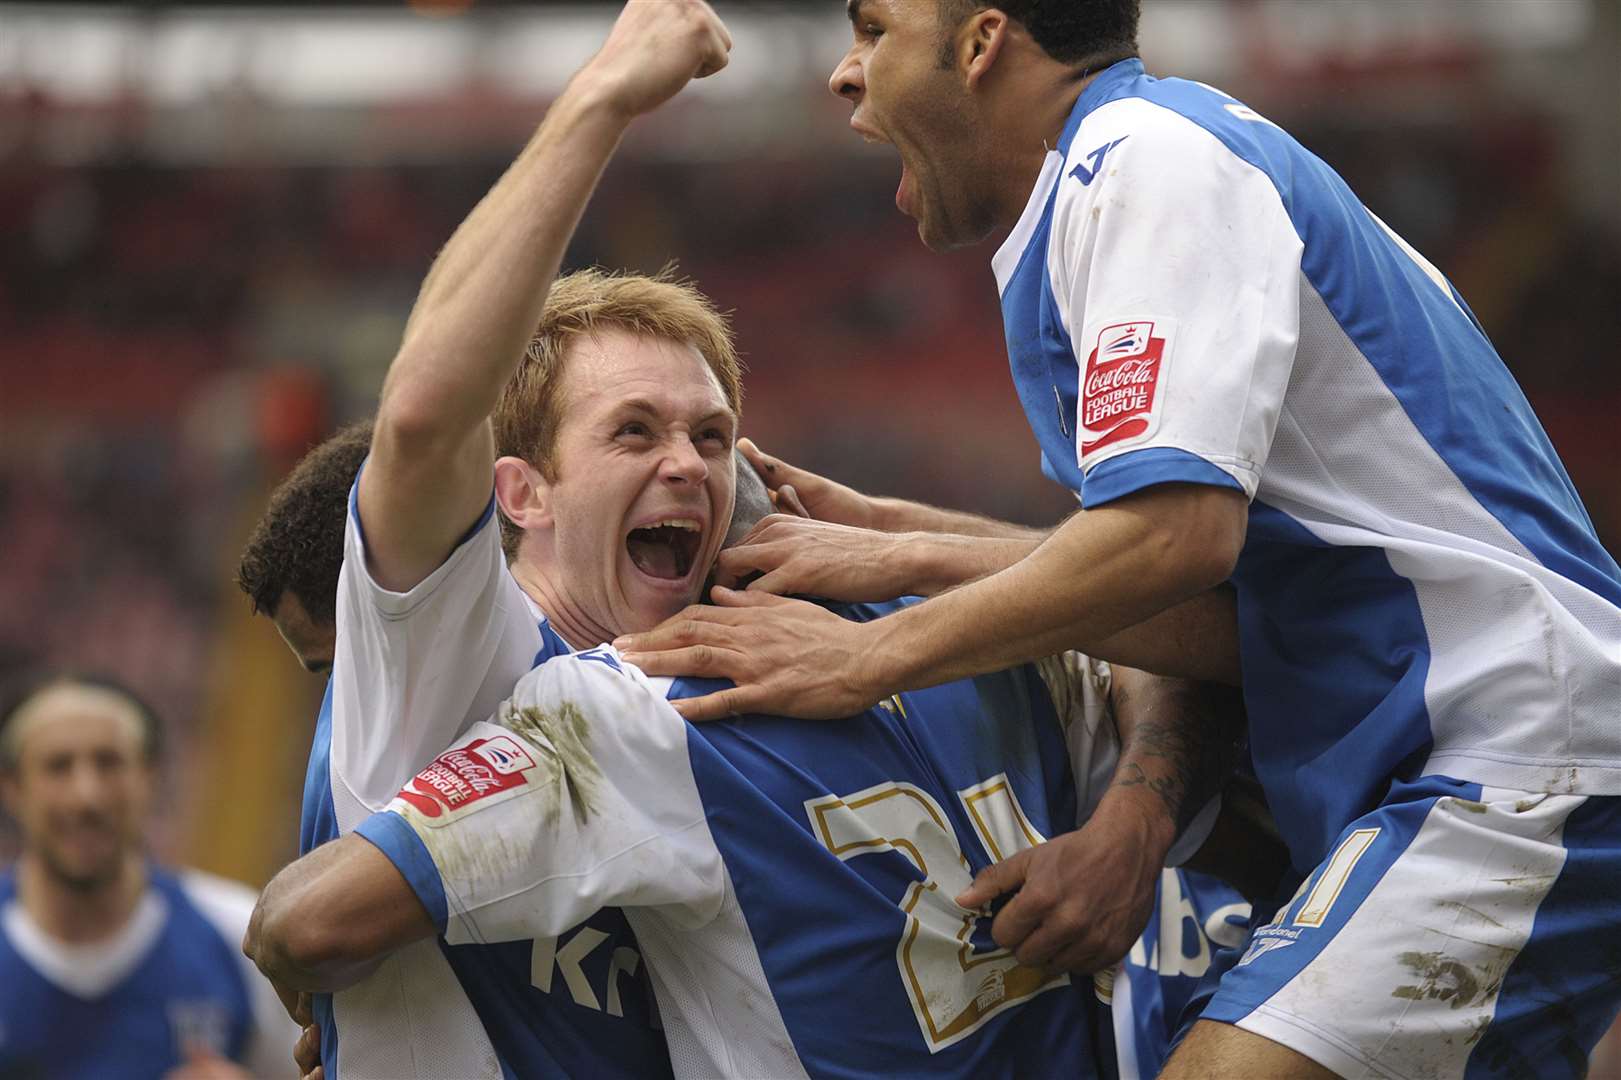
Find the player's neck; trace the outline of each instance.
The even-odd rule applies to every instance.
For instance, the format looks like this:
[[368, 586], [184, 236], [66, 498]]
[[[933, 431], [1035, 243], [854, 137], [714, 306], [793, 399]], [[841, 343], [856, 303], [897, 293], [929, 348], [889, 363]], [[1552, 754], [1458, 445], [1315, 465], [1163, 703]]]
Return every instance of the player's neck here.
[[50, 870], [36, 854], [25, 852], [18, 862], [17, 891], [24, 910], [37, 927], [56, 940], [69, 944], [87, 944], [116, 935], [133, 914], [147, 886], [147, 874], [144, 859], [137, 853], [127, 854], [117, 875], [102, 885], [89, 889], [75, 887]]
[[1015, 83], [999, 88], [1007, 104], [995, 110], [1002, 120], [995, 127], [1001, 144], [996, 153], [1003, 162], [997, 212], [1002, 226], [1009, 229], [1021, 218], [1050, 151], [1055, 149], [1077, 101], [1099, 72], [1047, 63], [1022, 72]]
[[616, 634], [589, 617], [576, 605], [569, 602], [563, 591], [557, 588], [550, 577], [531, 566], [524, 565], [515, 560], [511, 565], [511, 572], [518, 583], [544, 614], [551, 628], [575, 651], [590, 649], [612, 640]]

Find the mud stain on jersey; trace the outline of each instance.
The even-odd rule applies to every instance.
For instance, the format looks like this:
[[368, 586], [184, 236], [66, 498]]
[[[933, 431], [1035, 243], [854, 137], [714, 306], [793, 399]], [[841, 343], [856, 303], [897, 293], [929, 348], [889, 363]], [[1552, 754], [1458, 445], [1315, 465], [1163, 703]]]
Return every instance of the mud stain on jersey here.
[[532, 783], [553, 793], [542, 808], [548, 822], [555, 821], [566, 799], [574, 817], [583, 825], [596, 811], [604, 777], [590, 749], [591, 726], [581, 709], [572, 701], [563, 701], [550, 708], [534, 706], [517, 709], [509, 705], [502, 719], [502, 725], [520, 735], [540, 752], [545, 774], [532, 778]]

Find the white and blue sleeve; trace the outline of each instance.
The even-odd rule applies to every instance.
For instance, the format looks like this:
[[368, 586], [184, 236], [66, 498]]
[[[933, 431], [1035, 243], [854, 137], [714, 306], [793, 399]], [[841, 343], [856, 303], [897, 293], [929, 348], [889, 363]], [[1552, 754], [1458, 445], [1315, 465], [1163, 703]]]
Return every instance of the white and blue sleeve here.
[[1084, 476], [1083, 505], [1092, 507], [1162, 482], [1189, 482], [1231, 487], [1253, 498], [1280, 414], [1298, 342], [1301, 241], [1271, 179], [1188, 118], [1140, 98], [1124, 98], [1100, 107], [1087, 117], [1072, 144], [1054, 202], [1047, 271], [1078, 369], [1075, 453]]
[[664, 698], [605, 649], [581, 656], [554, 658], [524, 677], [490, 723], [480, 723], [409, 782], [389, 806], [356, 829], [394, 862], [452, 944], [509, 940], [558, 934], [607, 906], [661, 908], [682, 927], [696, 928], [712, 920], [726, 898], [725, 873], [688, 760], [687, 726]]
[[519, 677], [531, 667], [541, 642], [537, 616], [505, 565], [493, 497], [479, 520], [439, 567], [409, 591], [395, 593], [380, 586], [367, 570], [365, 528], [352, 490], [337, 601], [337, 635], [332, 683], [331, 776], [334, 810], [339, 828], [346, 831], [388, 802], [404, 782], [476, 720], [489, 716]]

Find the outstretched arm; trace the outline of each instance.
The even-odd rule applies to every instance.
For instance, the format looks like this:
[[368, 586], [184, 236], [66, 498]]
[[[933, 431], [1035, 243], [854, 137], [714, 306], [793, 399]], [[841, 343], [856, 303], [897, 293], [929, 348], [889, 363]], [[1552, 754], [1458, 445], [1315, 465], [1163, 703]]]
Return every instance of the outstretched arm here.
[[294, 991], [325, 992], [345, 988], [367, 975], [384, 956], [416, 940], [432, 937], [436, 931], [429, 913], [393, 862], [367, 840], [351, 834], [317, 848], [283, 869], [266, 887], [256, 905], [243, 944], [243, 951], [278, 988]]
[[962, 536], [1024, 541], [1033, 547], [1053, 531], [1014, 524], [969, 512], [945, 509], [900, 498], [869, 495], [763, 452], [749, 439], [740, 439], [738, 447], [766, 483], [775, 503], [781, 506], [785, 498], [793, 500], [782, 509], [803, 509], [806, 515], [817, 520], [890, 533], [947, 533]]
[[703, 77], [725, 66], [730, 40], [723, 25], [703, 0], [634, 0], [626, 5], [603, 48], [572, 78], [525, 149], [452, 236], [426, 277], [383, 388], [370, 458], [360, 481], [359, 502], [373, 577], [386, 588], [405, 591], [433, 572], [480, 514], [490, 498], [495, 447], [489, 417], [524, 353], [577, 222], [609, 158], [631, 120], [661, 104], [694, 77]]
[[1071, 649], [1126, 660], [1118, 646], [1135, 642], [1151, 650], [1149, 658], [1129, 656], [1160, 670], [1204, 678], [1234, 679], [1237, 647], [1230, 639], [1217, 649], [1218, 667], [1212, 667], [1197, 647], [1169, 657], [1175, 667], [1151, 659], [1159, 644], [1124, 632], [1226, 581], [1236, 562], [1247, 526], [1247, 502], [1236, 490], [1172, 482], [1150, 488], [1072, 517], [1026, 558], [995, 574], [869, 623], [852, 623], [809, 604], [753, 592], [714, 591], [719, 606], [690, 608], [651, 631], [618, 639], [614, 644], [647, 674], [728, 677], [735, 687], [675, 703], [682, 715], [694, 721], [753, 711], [826, 719], [853, 714], [896, 690], [919, 688], [1000, 669]]

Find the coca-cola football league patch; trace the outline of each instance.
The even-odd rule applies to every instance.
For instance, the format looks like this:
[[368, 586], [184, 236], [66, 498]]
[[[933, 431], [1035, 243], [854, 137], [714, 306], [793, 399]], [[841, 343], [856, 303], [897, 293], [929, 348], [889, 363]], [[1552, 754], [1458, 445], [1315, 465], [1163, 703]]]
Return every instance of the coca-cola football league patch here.
[[402, 811], [407, 805], [431, 825], [445, 825], [461, 811], [484, 799], [513, 792], [527, 784], [526, 772], [535, 767], [535, 761], [527, 749], [510, 735], [474, 739], [465, 746], [447, 751], [414, 777], [398, 795], [389, 808]]
[[1083, 467], [1088, 456], [1102, 450], [1143, 440], [1157, 428], [1161, 402], [1160, 385], [1165, 365], [1170, 330], [1167, 321], [1140, 320], [1103, 326], [1087, 359], [1081, 390], [1079, 428], [1077, 442]]

